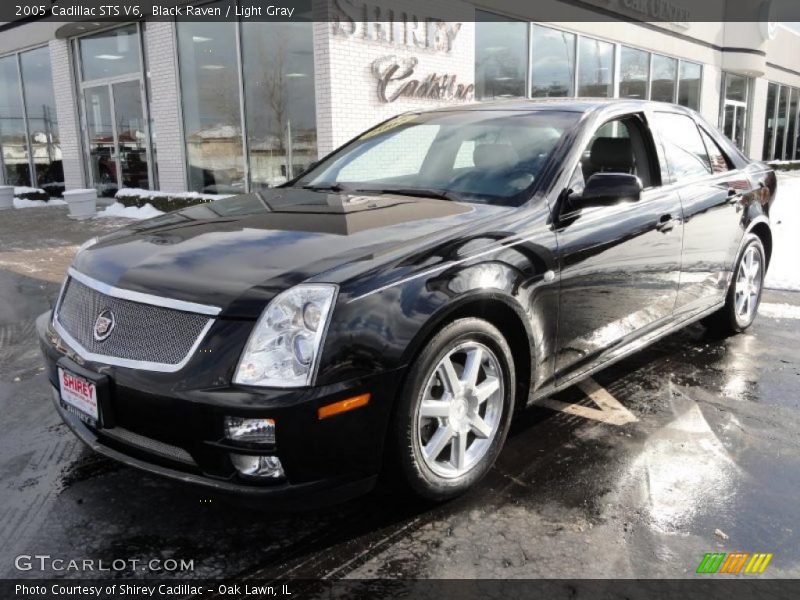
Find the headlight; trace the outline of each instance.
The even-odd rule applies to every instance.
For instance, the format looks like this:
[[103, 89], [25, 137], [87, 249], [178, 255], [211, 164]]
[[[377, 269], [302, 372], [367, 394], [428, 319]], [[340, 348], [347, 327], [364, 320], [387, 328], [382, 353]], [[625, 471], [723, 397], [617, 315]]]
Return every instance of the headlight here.
[[285, 388], [311, 385], [324, 333], [328, 323], [337, 288], [330, 284], [300, 284], [276, 296], [262, 313], [249, 338], [242, 355], [233, 380], [237, 384]]

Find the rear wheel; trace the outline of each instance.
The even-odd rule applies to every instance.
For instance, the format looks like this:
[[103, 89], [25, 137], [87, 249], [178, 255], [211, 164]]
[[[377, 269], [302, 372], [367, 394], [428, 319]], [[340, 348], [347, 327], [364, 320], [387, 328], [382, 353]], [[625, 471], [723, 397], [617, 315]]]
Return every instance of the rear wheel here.
[[427, 499], [444, 500], [462, 493], [485, 475], [493, 464], [503, 445], [513, 411], [515, 382], [515, 373], [510, 348], [500, 332], [488, 322], [473, 318], [458, 320], [442, 329], [423, 349], [413, 364], [393, 421], [393, 435], [401, 472], [409, 486], [416, 494]]
[[748, 328], [754, 321], [760, 303], [766, 266], [766, 255], [761, 240], [755, 235], [750, 234], [741, 253], [734, 272], [726, 298], [725, 306], [705, 320], [705, 324], [716, 332], [729, 335], [741, 332]]

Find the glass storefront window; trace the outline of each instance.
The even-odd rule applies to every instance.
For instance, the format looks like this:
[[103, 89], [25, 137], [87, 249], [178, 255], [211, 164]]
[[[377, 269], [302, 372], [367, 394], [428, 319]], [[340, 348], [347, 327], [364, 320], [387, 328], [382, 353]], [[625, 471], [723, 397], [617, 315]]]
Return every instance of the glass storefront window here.
[[792, 88], [789, 105], [789, 114], [787, 134], [786, 150], [784, 156], [784, 160], [792, 160], [796, 151], [795, 144], [797, 136], [797, 130], [799, 118], [798, 113], [798, 106], [800, 102], [800, 89]]
[[31, 150], [35, 167], [36, 182], [32, 185], [43, 189], [52, 196], [60, 196], [64, 190], [64, 179], [60, 141], [52, 78], [49, 48], [43, 47], [19, 54]]
[[777, 114], [775, 132], [774, 157], [779, 160], [783, 159], [784, 145], [788, 121], [788, 107], [787, 96], [791, 89], [785, 86], [781, 86], [778, 97], [777, 110]]
[[678, 104], [695, 110], [699, 110], [702, 68], [700, 64], [684, 61], [680, 62], [678, 97]]
[[2, 147], [4, 172], [6, 184], [17, 186], [31, 186], [31, 178], [26, 131], [22, 101], [20, 91], [20, 84], [18, 67], [16, 54], [0, 59], [0, 143]]
[[675, 89], [678, 63], [677, 59], [655, 54], [652, 57], [652, 71], [651, 100], [671, 103], [675, 101]]
[[723, 85], [724, 97], [720, 121], [722, 131], [740, 150], [744, 150], [745, 146], [748, 118], [748, 107], [749, 79], [743, 76], [727, 73], [723, 73]]
[[648, 94], [649, 65], [650, 55], [648, 52], [623, 46], [620, 51], [620, 78], [619, 97], [626, 98], [646, 99]]
[[613, 74], [614, 48], [613, 44], [586, 37], [581, 37], [579, 42], [578, 79], [578, 96], [589, 97], [610, 97], [614, 96], [613, 85]]
[[245, 191], [245, 180], [239, 84], [239, 71], [237, 63], [237, 39], [235, 22], [199, 22], [179, 21], [177, 25], [184, 129], [189, 176], [189, 186], [191, 190], [208, 193], [239, 193]]
[[574, 96], [575, 68], [575, 34], [565, 32], [534, 24], [532, 37], [531, 93], [532, 97], [565, 97]]
[[478, 11], [476, 16], [475, 69], [475, 97], [479, 100], [525, 96], [525, 76], [528, 60], [528, 23], [503, 18]]
[[251, 189], [270, 187], [281, 184], [297, 175], [317, 158], [317, 146], [312, 23], [307, 22], [272, 23], [252, 21], [242, 23], [242, 56], [245, 97], [245, 113]]
[[768, 160], [774, 158], [772, 142], [775, 131], [775, 105], [779, 88], [778, 84], [770, 83], [768, 87], [765, 115], [764, 136], [762, 155], [764, 160]]
[[86, 36], [79, 39], [79, 45], [83, 80], [89, 80], [107, 78], [136, 73], [140, 70], [139, 36], [136, 24], [134, 24]]

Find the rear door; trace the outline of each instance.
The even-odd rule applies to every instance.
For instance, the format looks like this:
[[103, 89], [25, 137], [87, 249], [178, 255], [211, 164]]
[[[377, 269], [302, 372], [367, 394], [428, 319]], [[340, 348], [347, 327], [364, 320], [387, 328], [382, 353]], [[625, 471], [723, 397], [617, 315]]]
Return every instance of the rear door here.
[[[558, 247], [561, 271], [561, 286], [555, 368], [557, 383], [562, 383], [612, 356], [629, 341], [671, 318], [678, 290], [682, 233], [682, 218], [680, 202], [676, 191], [662, 186], [662, 172], [657, 150], [649, 129], [646, 114], [629, 114], [601, 125], [591, 138], [574, 173], [570, 187], [572, 195], [579, 195], [583, 184], [594, 172], [635, 172], [643, 182], [644, 190], [639, 202], [624, 202], [612, 206], [586, 207], [570, 211], [568, 207], [581, 205], [567, 201], [570, 193], [563, 192], [556, 207]], [[629, 139], [634, 163], [630, 168], [619, 156], [611, 156], [609, 150], [624, 147], [624, 142], [609, 142], [607, 138]]]
[[742, 171], [737, 169], [708, 132], [699, 127], [690, 115], [668, 112], [656, 112], [654, 116], [656, 130], [661, 139], [670, 176], [670, 186], [679, 192], [684, 218], [684, 234], [680, 283], [676, 306], [676, 315], [682, 315], [713, 306], [724, 298], [728, 280], [742, 234], [741, 230], [743, 199], [752, 186]]

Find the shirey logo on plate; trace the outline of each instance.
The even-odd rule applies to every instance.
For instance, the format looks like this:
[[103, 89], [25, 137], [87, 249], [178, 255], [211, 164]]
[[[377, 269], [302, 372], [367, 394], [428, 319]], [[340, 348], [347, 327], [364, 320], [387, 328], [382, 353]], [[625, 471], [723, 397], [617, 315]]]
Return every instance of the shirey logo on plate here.
[[696, 572], [702, 574], [760, 574], [764, 572], [767, 566], [773, 557], [773, 553], [755, 553], [738, 552], [734, 553], [706, 553], [704, 557], [697, 568]]
[[112, 311], [108, 309], [104, 309], [98, 316], [95, 322], [93, 329], [94, 338], [98, 341], [103, 341], [109, 337], [115, 325], [115, 317]]

